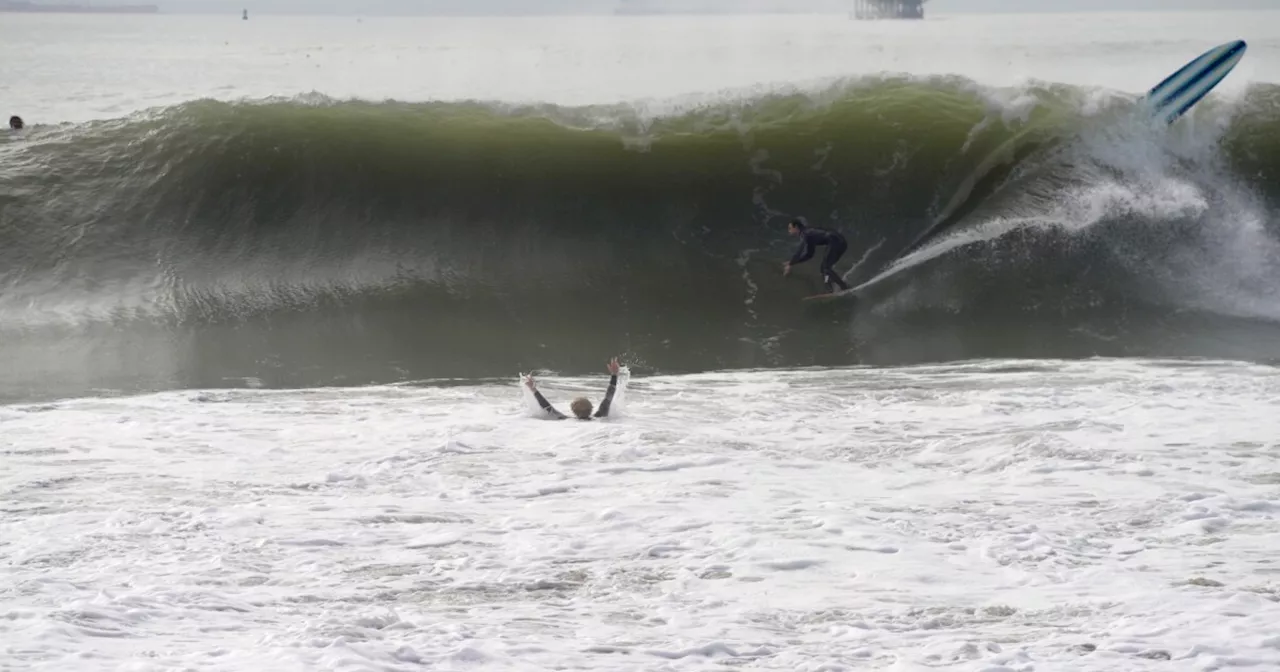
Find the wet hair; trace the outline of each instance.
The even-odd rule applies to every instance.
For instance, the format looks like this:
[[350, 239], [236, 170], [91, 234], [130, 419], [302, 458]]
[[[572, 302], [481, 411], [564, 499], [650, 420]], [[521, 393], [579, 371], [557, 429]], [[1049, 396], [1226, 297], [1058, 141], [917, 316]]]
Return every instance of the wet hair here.
[[580, 397], [573, 400], [570, 405], [570, 410], [580, 419], [586, 419], [590, 418], [593, 407], [591, 402], [587, 398]]
[[9, 118], [9, 124], [11, 129], [22, 129], [24, 125], [23, 120], [18, 115], [14, 115]]
[[806, 227], [803, 219], [797, 217], [790, 220], [789, 225], [801, 230], [805, 229]]

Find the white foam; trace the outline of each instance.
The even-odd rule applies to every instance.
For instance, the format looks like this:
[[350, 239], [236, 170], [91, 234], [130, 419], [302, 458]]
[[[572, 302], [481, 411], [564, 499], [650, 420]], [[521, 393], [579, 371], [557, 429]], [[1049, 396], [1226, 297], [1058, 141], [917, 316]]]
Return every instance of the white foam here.
[[[1229, 364], [1092, 361], [1007, 368], [1000, 362], [917, 368], [712, 373], [646, 379], [625, 420], [589, 423], [536, 421], [515, 381], [501, 385], [184, 393], [4, 408], [4, 517], [0, 522], [0, 658], [23, 669], [544, 669], [580, 667], [598, 670], [747, 668], [786, 670], [890, 669], [1041, 670], [1267, 668], [1280, 665], [1274, 537], [1280, 533], [1279, 473], [1271, 453], [1280, 425], [1271, 411], [1280, 386], [1272, 369]], [[600, 377], [560, 380], [546, 376], [548, 393], [601, 384]]]
[[[1051, 228], [1078, 235], [1102, 224], [1115, 228], [1108, 233], [1116, 248], [1122, 247], [1127, 237], [1154, 236], [1158, 239], [1178, 235], [1184, 241], [1177, 245], [1143, 245], [1143, 250], [1132, 253], [1117, 252], [1115, 260], [1133, 264], [1132, 272], [1144, 285], [1161, 288], [1177, 306], [1241, 317], [1280, 319], [1280, 306], [1273, 289], [1280, 277], [1280, 250], [1265, 231], [1267, 206], [1251, 186], [1240, 183], [1221, 150], [1221, 142], [1236, 108], [1232, 103], [1184, 119], [1172, 127], [1154, 126], [1132, 115], [1086, 127], [1047, 160], [1040, 177], [1047, 180], [1052, 172], [1063, 184], [1050, 188], [1053, 198], [1012, 199], [997, 216], [981, 214], [968, 217], [893, 263], [863, 286], [876, 284], [961, 248], [983, 244], [1023, 228]], [[898, 296], [899, 301], [911, 300], [909, 292]], [[1020, 186], [1006, 187], [1006, 195]]]

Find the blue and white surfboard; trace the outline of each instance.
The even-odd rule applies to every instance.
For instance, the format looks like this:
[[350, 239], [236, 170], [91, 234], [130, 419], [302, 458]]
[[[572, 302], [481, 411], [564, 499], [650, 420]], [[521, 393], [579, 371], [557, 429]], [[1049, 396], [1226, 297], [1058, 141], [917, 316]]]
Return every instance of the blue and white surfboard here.
[[1208, 93], [1231, 71], [1244, 55], [1248, 45], [1243, 40], [1235, 40], [1210, 49], [1175, 72], [1150, 90], [1144, 100], [1152, 117], [1170, 124], [1174, 122]]

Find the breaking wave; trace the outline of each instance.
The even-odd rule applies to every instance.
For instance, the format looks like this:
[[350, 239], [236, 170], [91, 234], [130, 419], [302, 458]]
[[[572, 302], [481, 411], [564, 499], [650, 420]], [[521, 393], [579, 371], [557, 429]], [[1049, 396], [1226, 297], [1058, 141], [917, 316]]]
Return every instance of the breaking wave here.
[[[1280, 87], [1256, 84], [1235, 100], [1211, 96], [1175, 125], [1157, 129], [1135, 121], [1133, 95], [1059, 84], [993, 90], [962, 78], [885, 77], [840, 82], [822, 90], [760, 93], [655, 114], [639, 104], [578, 108], [495, 104], [337, 101], [321, 97], [231, 103], [202, 100], [107, 122], [32, 128], [0, 145], [0, 316], [10, 359], [33, 380], [107, 373], [106, 379], [163, 379], [215, 385], [237, 377], [289, 385], [431, 377], [506, 375], [519, 368], [582, 370], [619, 351], [640, 367], [675, 372], [719, 367], [903, 362], [970, 357], [1133, 355], [1276, 357], [1280, 140]], [[852, 245], [840, 267], [852, 283], [876, 279], [858, 299], [813, 306], [798, 300], [821, 290], [814, 262], [783, 278], [779, 266], [793, 249], [782, 225], [796, 215], [844, 230]]]

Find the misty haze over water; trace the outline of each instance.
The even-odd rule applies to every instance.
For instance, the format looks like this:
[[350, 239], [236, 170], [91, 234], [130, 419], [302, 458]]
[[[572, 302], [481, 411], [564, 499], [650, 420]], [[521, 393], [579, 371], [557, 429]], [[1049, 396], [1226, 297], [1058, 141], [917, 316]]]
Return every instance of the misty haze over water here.
[[[348, 2], [343, 0], [148, 0], [167, 13], [237, 13], [246, 8], [251, 14], [287, 13], [373, 15], [527, 15], [552, 14], [609, 14], [628, 4], [658, 13], [777, 12], [804, 13], [843, 13], [852, 9], [852, 0], [449, 0], [364, 0]], [[1280, 9], [1274, 0], [928, 0], [927, 13], [931, 15], [972, 12], [1042, 12], [1269, 9]], [[97, 1], [82, 4], [130, 4], [144, 0]]]

